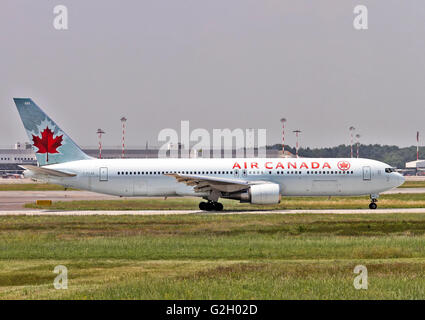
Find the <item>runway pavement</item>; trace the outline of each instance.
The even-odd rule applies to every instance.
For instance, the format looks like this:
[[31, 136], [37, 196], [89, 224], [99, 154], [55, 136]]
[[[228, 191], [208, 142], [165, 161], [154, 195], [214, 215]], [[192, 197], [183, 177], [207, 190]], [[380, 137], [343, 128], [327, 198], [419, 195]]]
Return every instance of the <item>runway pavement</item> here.
[[5, 210], [17, 210], [21, 209], [25, 203], [33, 203], [38, 200], [48, 199], [54, 201], [61, 201], [84, 200], [113, 200], [124, 199], [124, 198], [85, 191], [0, 191], [0, 211]]
[[70, 216], [82, 216], [105, 215], [109, 216], [130, 215], [140, 215], [144, 216], [151, 215], [186, 215], [190, 214], [211, 215], [249, 214], [319, 214], [384, 214], [399, 213], [403, 214], [416, 213], [425, 213], [425, 208], [402, 208], [400, 209], [378, 209], [374, 210], [366, 209], [340, 209], [318, 210], [297, 210], [257, 211], [233, 211], [211, 212], [206, 212], [198, 210], [153, 210], [139, 211], [135, 210], [123, 211], [106, 211], [102, 210], [88, 211], [65, 211], [43, 210], [12, 210], [0, 211], [0, 216]]
[[425, 188], [397, 188], [381, 193], [382, 194], [412, 194], [425, 193]]
[[[17, 211], [22, 210], [25, 203], [33, 203], [38, 200], [48, 199], [54, 201], [92, 200], [110, 200], [137, 199], [135, 198], [120, 198], [120, 197], [102, 194], [86, 191], [0, 191], [0, 211], [10, 210]], [[395, 194], [400, 193], [404, 194], [413, 193], [411, 194], [425, 193], [425, 188], [399, 188], [388, 191], [382, 194]]]

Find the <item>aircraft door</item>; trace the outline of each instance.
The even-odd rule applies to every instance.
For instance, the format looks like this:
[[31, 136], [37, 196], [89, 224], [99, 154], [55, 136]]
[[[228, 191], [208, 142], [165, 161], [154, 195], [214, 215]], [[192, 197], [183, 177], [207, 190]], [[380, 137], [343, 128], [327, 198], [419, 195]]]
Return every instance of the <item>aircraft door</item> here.
[[238, 169], [234, 169], [234, 177], [237, 178], [239, 177], [239, 170]]
[[100, 167], [99, 170], [99, 181], [108, 181], [108, 168], [106, 167]]
[[367, 166], [363, 167], [363, 180], [371, 180], [371, 167]]

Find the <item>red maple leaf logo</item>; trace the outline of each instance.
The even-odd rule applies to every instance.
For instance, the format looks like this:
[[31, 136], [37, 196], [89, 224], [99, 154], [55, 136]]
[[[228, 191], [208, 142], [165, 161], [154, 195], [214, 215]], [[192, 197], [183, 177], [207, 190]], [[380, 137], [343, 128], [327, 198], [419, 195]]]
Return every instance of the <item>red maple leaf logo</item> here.
[[339, 161], [337, 165], [340, 170], [345, 171], [349, 169], [351, 165], [350, 164], [349, 162], [345, 161]]
[[48, 162], [48, 154], [51, 153], [58, 153], [57, 148], [62, 145], [63, 135], [59, 135], [54, 138], [53, 135], [53, 131], [49, 130], [48, 125], [41, 133], [41, 138], [38, 136], [34, 136], [33, 134], [33, 145], [39, 149], [35, 152], [38, 153], [46, 153], [46, 158], [47, 156], [46, 162]]

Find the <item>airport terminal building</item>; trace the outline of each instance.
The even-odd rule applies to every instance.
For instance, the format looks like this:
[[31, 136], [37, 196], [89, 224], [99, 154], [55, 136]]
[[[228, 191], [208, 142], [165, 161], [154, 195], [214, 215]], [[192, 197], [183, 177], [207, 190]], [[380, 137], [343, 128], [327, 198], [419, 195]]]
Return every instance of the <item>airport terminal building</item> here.
[[[18, 165], [28, 164], [33, 165], [37, 165], [37, 161], [33, 150], [31, 144], [27, 143], [22, 144], [18, 142], [14, 146], [14, 148], [0, 149], [0, 174], [4, 177], [11, 174], [21, 174], [24, 170]], [[159, 150], [158, 148], [147, 148], [143, 149], [125, 149], [125, 158], [158, 158]], [[122, 150], [118, 148], [107, 148], [102, 150], [102, 158], [106, 159], [121, 158], [122, 156]], [[99, 157], [99, 150], [95, 148], [82, 149], [87, 154], [92, 157], [97, 158]], [[267, 150], [267, 157], [274, 157], [272, 158], [282, 157], [282, 152], [278, 150]], [[189, 157], [194, 158], [204, 157], [200, 151], [198, 154], [189, 154]], [[285, 157], [293, 157], [293, 155], [287, 151], [285, 151]], [[236, 157], [236, 151], [232, 149], [232, 158]], [[182, 157], [181, 148], [178, 151], [178, 157]], [[222, 149], [221, 154], [222, 157], [226, 157], [225, 153]]]

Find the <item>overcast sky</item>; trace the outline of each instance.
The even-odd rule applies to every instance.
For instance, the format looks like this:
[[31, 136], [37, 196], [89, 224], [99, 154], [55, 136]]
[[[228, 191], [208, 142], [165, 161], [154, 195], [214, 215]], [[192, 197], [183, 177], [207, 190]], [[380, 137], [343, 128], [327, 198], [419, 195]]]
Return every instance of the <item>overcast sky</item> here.
[[[282, 0], [214, 0], [89, 1], [77, 0], [38, 1], [2, 0], [0, 7], [0, 101], [1, 105], [0, 132], [0, 146], [8, 146], [27, 139], [12, 97], [30, 97], [43, 109], [81, 146], [93, 146], [97, 144], [96, 128], [105, 129], [104, 145], [119, 146], [121, 138], [120, 117], [128, 117], [126, 143], [131, 146], [145, 146], [146, 141], [156, 145], [159, 131], [164, 128], [179, 128], [181, 120], [189, 120], [192, 128], [266, 128], [268, 144], [281, 143], [280, 117], [286, 117], [288, 130], [302, 129], [301, 146], [332, 146], [349, 142], [348, 126], [355, 125], [363, 143], [396, 144], [402, 146], [415, 144], [416, 130], [421, 131], [425, 142], [425, 1], [357, 0], [286, 1]], [[69, 29], [64, 32], [53, 28], [53, 7], [60, 4], [67, 5], [69, 16]], [[353, 29], [354, 7], [359, 4], [367, 5], [369, 29], [360, 31]], [[287, 133], [287, 142], [294, 146], [295, 135]]]

